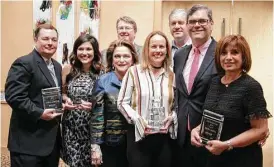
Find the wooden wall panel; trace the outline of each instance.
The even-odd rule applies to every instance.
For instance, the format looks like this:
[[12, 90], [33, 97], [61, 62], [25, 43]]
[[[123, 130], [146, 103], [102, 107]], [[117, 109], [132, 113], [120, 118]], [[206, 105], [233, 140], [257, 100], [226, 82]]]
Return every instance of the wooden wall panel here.
[[173, 9], [178, 8], [184, 9], [186, 10], [190, 8], [195, 4], [203, 4], [208, 6], [213, 12], [213, 19], [214, 23], [212, 35], [215, 39], [215, 40], [219, 40], [221, 36], [221, 30], [223, 18], [225, 19], [225, 35], [229, 34], [229, 25], [231, 21], [230, 20], [230, 11], [231, 3], [229, 2], [216, 2], [194, 1], [196, 2], [190, 1], [165, 1], [163, 2], [163, 6], [162, 21], [163, 19], [162, 28], [163, 32], [167, 34], [170, 40], [172, 40], [172, 37], [170, 33], [169, 26], [169, 22], [168, 17], [170, 13]]
[[126, 15], [131, 17], [136, 21], [137, 25], [137, 32], [135, 42], [140, 45], [143, 45], [146, 37], [153, 29], [154, 19], [153, 21], [154, 11], [154, 2], [152, 1], [101, 1], [101, 7], [102, 5], [101, 11], [100, 30], [99, 35], [100, 49], [104, 49], [108, 47], [111, 42], [116, 39], [117, 39], [116, 24], [117, 19], [122, 16]]
[[[250, 45], [252, 57], [252, 67], [250, 73], [250, 75], [260, 82], [263, 88], [265, 97], [267, 102], [267, 107], [269, 111], [273, 114], [273, 2], [235, 2], [234, 6], [233, 17], [233, 33], [238, 33], [239, 18], [242, 18], [242, 34], [247, 40]], [[273, 164], [273, 135], [271, 135], [266, 144], [263, 148], [264, 152], [264, 167], [271, 167]], [[269, 120], [269, 125], [271, 134], [273, 134], [273, 118]]]

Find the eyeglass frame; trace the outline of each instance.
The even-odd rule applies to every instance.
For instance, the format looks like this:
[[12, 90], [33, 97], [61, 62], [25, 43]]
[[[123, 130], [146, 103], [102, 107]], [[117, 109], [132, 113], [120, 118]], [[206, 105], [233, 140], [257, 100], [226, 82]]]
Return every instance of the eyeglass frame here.
[[[196, 20], [188, 20], [187, 23], [188, 26], [192, 26], [192, 27], [196, 25], [198, 22], [198, 25], [203, 26], [209, 25], [207, 24], [212, 20], [208, 19], [198, 19]], [[195, 23], [189, 23], [189, 21], [195, 21]], [[201, 22], [201, 21], [205, 21], [203, 25]]]
[[122, 27], [117, 27], [117, 31], [121, 31], [124, 30], [129, 31], [135, 28], [127, 26], [120, 26]]

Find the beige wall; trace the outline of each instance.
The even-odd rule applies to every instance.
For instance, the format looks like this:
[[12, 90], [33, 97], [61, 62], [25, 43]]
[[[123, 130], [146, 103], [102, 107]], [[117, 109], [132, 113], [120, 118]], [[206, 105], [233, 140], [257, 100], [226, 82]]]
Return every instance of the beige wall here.
[[[142, 45], [147, 35], [153, 30], [161, 30], [167, 34], [170, 40], [172, 39], [169, 33], [168, 22], [168, 16], [170, 11], [174, 8], [188, 8], [197, 3], [205, 4], [213, 9], [214, 28], [213, 32], [213, 36], [217, 41], [221, 36], [221, 24], [224, 17], [226, 21], [225, 30], [225, 35], [229, 34], [231, 29], [233, 33], [238, 33], [238, 18], [242, 18], [242, 33], [247, 39], [251, 47], [253, 59], [253, 65], [250, 74], [262, 84], [267, 102], [269, 111], [273, 112], [273, 70], [273, 63], [273, 2], [269, 1], [259, 2], [240, 2], [236, 1], [232, 10], [231, 3], [225, 0], [219, 1], [183, 1], [179, 2], [165, 1], [115, 1], [101, 1], [101, 16], [99, 36], [100, 49], [105, 49], [111, 41], [117, 38], [115, 26], [117, 18], [124, 15], [128, 15], [136, 20], [138, 26], [138, 30], [136, 38], [136, 43]], [[8, 70], [12, 62], [18, 57], [30, 52], [32, 49], [32, 1], [1, 1], [1, 42], [1, 59], [1, 90], [3, 90]], [[10, 114], [11, 110], [7, 104], [1, 104], [1, 146], [6, 146]], [[272, 118], [269, 122], [271, 132], [271, 137], [267, 142], [263, 149], [265, 158], [264, 163], [264, 167], [271, 167], [273, 163], [273, 129]], [[56, 13], [58, 1], [53, 1], [53, 13]], [[75, 25], [77, 25], [77, 18], [79, 15], [79, 10], [75, 9], [75, 14], [76, 20]], [[75, 37], [78, 31], [78, 26], [76, 26]], [[79, 0], [76, 5], [79, 6]]]

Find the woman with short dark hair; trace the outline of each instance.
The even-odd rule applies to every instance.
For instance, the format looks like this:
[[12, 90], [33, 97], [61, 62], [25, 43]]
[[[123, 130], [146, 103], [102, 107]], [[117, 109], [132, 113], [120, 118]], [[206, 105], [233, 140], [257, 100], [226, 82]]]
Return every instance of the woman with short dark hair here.
[[205, 146], [208, 151], [212, 153], [209, 157], [207, 167], [263, 167], [263, 160], [262, 149], [259, 141], [265, 139], [269, 135], [267, 119], [271, 117], [271, 116], [266, 107], [266, 103], [260, 83], [247, 74], [251, 67], [252, 62], [250, 49], [248, 44], [244, 37], [240, 35], [230, 35], [225, 37], [218, 42], [215, 54], [215, 61], [217, 69], [220, 75], [214, 78], [213, 79], [203, 107], [206, 110], [219, 114], [224, 117], [223, 127], [221, 133], [220, 140], [210, 140], [204, 145], [200, 142], [201, 138], [199, 132], [201, 128], [204, 129], [206, 125], [201, 127], [200, 125], [191, 131], [191, 140], [192, 144], [198, 147]]

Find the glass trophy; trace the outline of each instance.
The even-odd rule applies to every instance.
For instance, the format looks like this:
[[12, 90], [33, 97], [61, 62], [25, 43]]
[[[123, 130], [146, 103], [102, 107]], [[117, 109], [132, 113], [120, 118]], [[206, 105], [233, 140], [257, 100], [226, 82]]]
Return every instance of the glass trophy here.
[[55, 109], [57, 113], [58, 112], [63, 112], [62, 109], [62, 100], [61, 91], [60, 87], [54, 87], [50, 88], [46, 88], [41, 90], [42, 94], [43, 103], [44, 109]]
[[149, 115], [148, 124], [149, 128], [146, 130], [148, 130], [152, 133], [159, 133], [164, 130], [164, 125], [165, 113], [165, 109], [162, 105], [162, 98], [159, 96], [155, 97], [153, 97], [150, 101]]
[[200, 135], [201, 139], [203, 144], [207, 144], [207, 141], [212, 140], [220, 140], [220, 138], [222, 130], [224, 120], [224, 116], [213, 112], [208, 110], [204, 110], [201, 122]]

